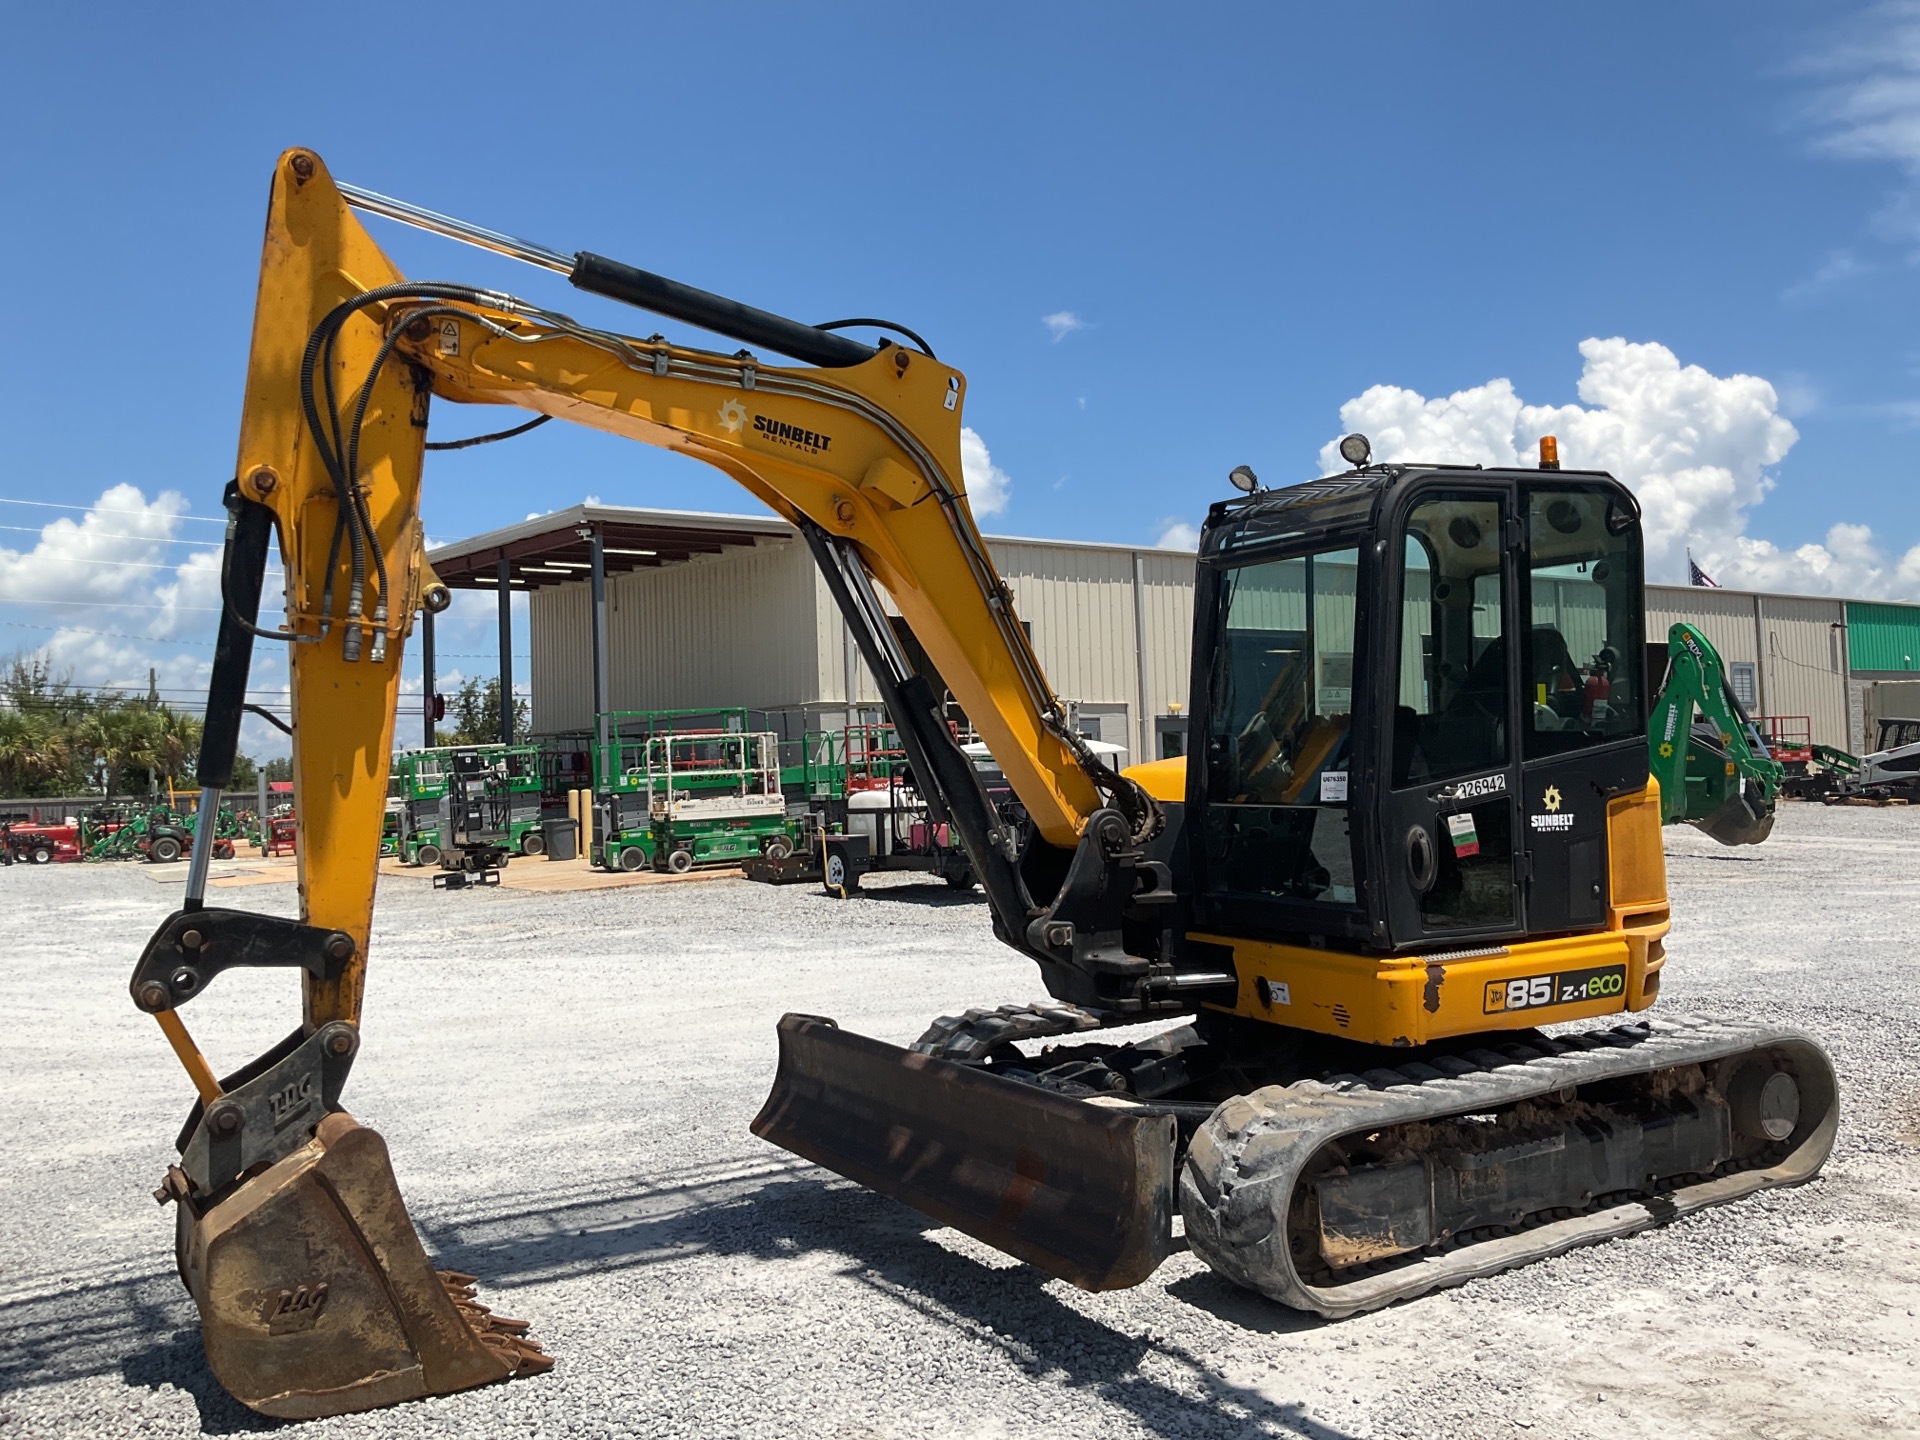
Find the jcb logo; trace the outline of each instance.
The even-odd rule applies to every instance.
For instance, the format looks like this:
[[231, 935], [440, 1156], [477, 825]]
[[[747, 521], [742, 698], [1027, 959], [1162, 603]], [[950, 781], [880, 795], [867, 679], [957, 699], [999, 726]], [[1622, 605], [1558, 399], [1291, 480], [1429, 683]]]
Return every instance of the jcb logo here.
[[263, 1303], [261, 1313], [262, 1322], [271, 1333], [280, 1334], [312, 1328], [327, 1300], [329, 1287], [326, 1282], [311, 1285], [303, 1285], [269, 1294]]
[[1554, 993], [1554, 976], [1537, 976], [1502, 982], [1487, 982], [1483, 1011], [1489, 1014], [1510, 1010], [1523, 1009], [1553, 1003]]

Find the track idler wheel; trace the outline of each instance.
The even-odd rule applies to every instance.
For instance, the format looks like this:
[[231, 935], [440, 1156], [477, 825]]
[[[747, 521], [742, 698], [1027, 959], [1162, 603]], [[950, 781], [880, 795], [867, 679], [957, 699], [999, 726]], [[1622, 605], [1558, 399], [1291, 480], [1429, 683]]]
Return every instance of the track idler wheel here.
[[256, 1411], [281, 1418], [306, 1419], [361, 1411], [548, 1370], [553, 1361], [525, 1335], [527, 1323], [494, 1315], [475, 1298], [473, 1277], [432, 1268], [409, 1218], [381, 1136], [338, 1111], [322, 1120], [312, 1141], [251, 1178], [197, 1216], [184, 1212], [179, 1234], [181, 1273], [200, 1310], [206, 1354], [213, 1373], [230, 1393]]

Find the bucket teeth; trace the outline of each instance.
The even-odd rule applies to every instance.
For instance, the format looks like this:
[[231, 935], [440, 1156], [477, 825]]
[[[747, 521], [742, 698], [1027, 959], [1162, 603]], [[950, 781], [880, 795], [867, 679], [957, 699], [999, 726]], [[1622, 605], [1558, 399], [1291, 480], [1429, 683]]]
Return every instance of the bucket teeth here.
[[554, 1359], [543, 1351], [536, 1343], [514, 1337], [505, 1337], [513, 1352], [516, 1362], [514, 1373], [515, 1378], [542, 1374], [554, 1369]]
[[437, 1275], [456, 1309], [478, 1339], [512, 1368], [515, 1377], [544, 1373], [553, 1368], [554, 1361], [538, 1344], [527, 1337], [531, 1322], [495, 1314], [477, 1299], [476, 1278], [458, 1271], [438, 1271]]

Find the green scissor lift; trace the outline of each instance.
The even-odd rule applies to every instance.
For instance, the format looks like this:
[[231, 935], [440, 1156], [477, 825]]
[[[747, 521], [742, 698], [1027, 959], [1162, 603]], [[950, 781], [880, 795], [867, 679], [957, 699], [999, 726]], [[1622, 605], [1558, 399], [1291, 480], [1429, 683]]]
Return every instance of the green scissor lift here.
[[650, 868], [682, 873], [704, 864], [733, 864], [760, 855], [786, 856], [794, 848], [784, 789], [790, 774], [781, 768], [778, 737], [770, 732], [749, 730], [749, 713], [743, 709], [608, 712], [599, 716], [592, 768], [594, 800], [589, 858], [596, 867], [631, 871]]
[[447, 795], [453, 754], [476, 753], [495, 767], [497, 784], [507, 793], [509, 808], [509, 849], [528, 856], [543, 853], [545, 846], [542, 824], [543, 781], [540, 746], [529, 744], [507, 746], [495, 744], [417, 749], [395, 753], [389, 798], [400, 802], [393, 812], [393, 851], [407, 866], [438, 865], [443, 847], [443, 802]]

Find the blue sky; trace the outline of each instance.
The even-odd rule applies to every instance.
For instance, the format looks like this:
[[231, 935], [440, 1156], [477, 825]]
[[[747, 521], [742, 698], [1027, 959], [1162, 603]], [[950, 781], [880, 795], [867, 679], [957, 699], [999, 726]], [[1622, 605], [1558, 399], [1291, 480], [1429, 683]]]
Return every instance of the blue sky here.
[[[970, 376], [968, 419], [1009, 484], [988, 531], [1151, 544], [1198, 520], [1237, 462], [1277, 484], [1310, 476], [1345, 421], [1383, 431], [1382, 449], [1437, 459], [1499, 458], [1547, 425], [1582, 438], [1566, 460], [1620, 468], [1663, 528], [1653, 565], [1669, 573], [1689, 542], [1733, 582], [1920, 597], [1920, 514], [1912, 455], [1919, 419], [1920, 15], [1905, 5], [1476, 5], [602, 7], [593, 13], [512, 6], [14, 7], [0, 64], [10, 344], [0, 354], [1, 498], [135, 511], [171, 490], [180, 502], [119, 516], [140, 544], [109, 552], [35, 532], [62, 512], [0, 502], [0, 588], [0, 653], [48, 642], [85, 683], [121, 679], [150, 660], [185, 691], [204, 673], [213, 615], [183, 608], [193, 584], [167, 570], [218, 530], [172, 514], [212, 515], [231, 468], [266, 181], [282, 147], [312, 145], [341, 177], [567, 250], [589, 248], [804, 319], [875, 313], [908, 323]], [[627, 443], [552, 425], [518, 443], [434, 458], [423, 508], [433, 536], [450, 539], [580, 499], [745, 512], [753, 503], [719, 475]], [[656, 321], [570, 290], [562, 279], [375, 221], [375, 233], [411, 276], [488, 282], [644, 335]], [[443, 435], [493, 427], [442, 405]]]

